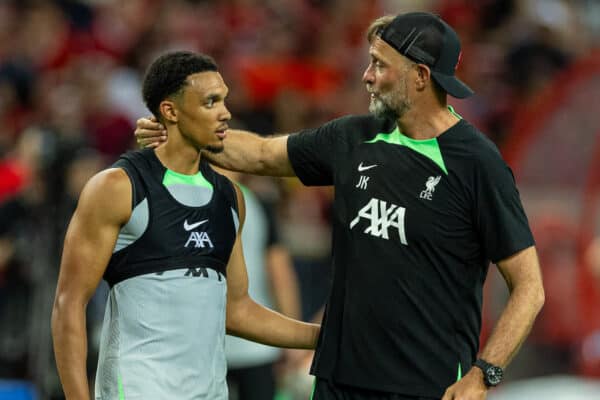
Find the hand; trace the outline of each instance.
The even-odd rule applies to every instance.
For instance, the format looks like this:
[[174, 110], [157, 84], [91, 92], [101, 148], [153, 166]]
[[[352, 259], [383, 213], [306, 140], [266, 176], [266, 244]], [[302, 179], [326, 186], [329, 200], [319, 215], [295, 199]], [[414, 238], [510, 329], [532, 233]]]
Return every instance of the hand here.
[[159, 146], [167, 140], [167, 132], [164, 126], [157, 121], [154, 116], [146, 118], [144, 117], [137, 120], [135, 134], [138, 145], [143, 148], [155, 148]]
[[488, 388], [485, 385], [483, 379], [483, 373], [478, 367], [473, 367], [464, 377], [449, 387], [447, 389], [441, 400], [486, 400]]

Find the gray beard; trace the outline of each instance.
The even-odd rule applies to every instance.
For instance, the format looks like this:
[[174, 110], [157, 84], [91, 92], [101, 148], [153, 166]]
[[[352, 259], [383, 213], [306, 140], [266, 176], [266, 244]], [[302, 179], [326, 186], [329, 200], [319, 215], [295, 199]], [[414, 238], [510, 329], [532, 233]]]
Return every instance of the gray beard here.
[[390, 107], [385, 103], [379, 99], [372, 99], [369, 106], [369, 112], [375, 116], [379, 118], [389, 119], [393, 119], [395, 120], [399, 118], [398, 114], [395, 110]]
[[387, 119], [396, 120], [400, 119], [410, 108], [411, 104], [408, 100], [404, 100], [394, 107], [390, 105], [390, 101], [384, 101], [389, 99], [374, 98], [376, 99], [371, 100], [369, 107], [369, 112], [379, 118], [383, 118]]

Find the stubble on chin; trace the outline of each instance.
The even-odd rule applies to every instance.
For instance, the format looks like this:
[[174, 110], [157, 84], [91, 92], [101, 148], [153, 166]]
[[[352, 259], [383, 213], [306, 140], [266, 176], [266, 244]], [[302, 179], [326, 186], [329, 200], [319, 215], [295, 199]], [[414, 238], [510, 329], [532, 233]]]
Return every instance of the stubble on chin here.
[[213, 154], [217, 154], [223, 152], [224, 150], [224, 145], [222, 144], [219, 146], [214, 146], [210, 145], [205, 147], [203, 150]]
[[375, 116], [375, 117], [389, 119], [398, 119], [398, 113], [380, 99], [372, 99], [369, 105], [369, 112]]

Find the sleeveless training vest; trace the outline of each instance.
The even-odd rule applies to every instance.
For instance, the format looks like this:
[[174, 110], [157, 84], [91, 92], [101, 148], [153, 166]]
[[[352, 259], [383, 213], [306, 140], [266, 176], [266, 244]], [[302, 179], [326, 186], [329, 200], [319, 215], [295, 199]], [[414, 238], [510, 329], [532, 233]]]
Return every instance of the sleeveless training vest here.
[[166, 169], [160, 162], [152, 149], [125, 153], [114, 166], [124, 169], [131, 179], [133, 190], [133, 208], [147, 198], [149, 214], [148, 226], [142, 236], [130, 245], [114, 253], [103, 276], [110, 286], [127, 278], [152, 272], [158, 272], [185, 267], [197, 267], [210, 268], [226, 276], [226, 267], [237, 232], [237, 206], [235, 190], [228, 179], [212, 170], [207, 162], [201, 162], [200, 171], [213, 187], [212, 197], [206, 205], [199, 207], [188, 207], [177, 202], [162, 183]]
[[152, 149], [126, 153], [114, 166], [125, 170], [132, 182], [132, 214], [128, 223], [122, 227], [104, 276], [110, 286], [102, 330], [95, 386], [95, 400], [196, 399], [227, 400], [226, 363], [224, 350], [226, 309], [226, 268], [239, 224], [235, 189], [231, 182], [215, 172], [203, 161], [200, 166], [204, 186], [170, 185], [166, 188], [166, 169], [160, 162]]

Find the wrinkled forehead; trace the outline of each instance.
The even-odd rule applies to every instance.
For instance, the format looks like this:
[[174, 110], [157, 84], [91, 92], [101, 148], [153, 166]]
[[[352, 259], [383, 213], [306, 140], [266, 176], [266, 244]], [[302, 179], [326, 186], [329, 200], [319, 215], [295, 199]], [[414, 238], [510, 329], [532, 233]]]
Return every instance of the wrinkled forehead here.
[[386, 42], [378, 36], [375, 36], [370, 45], [369, 50], [369, 55], [374, 58], [393, 64], [402, 63], [408, 60], [405, 56], [402, 55]]

